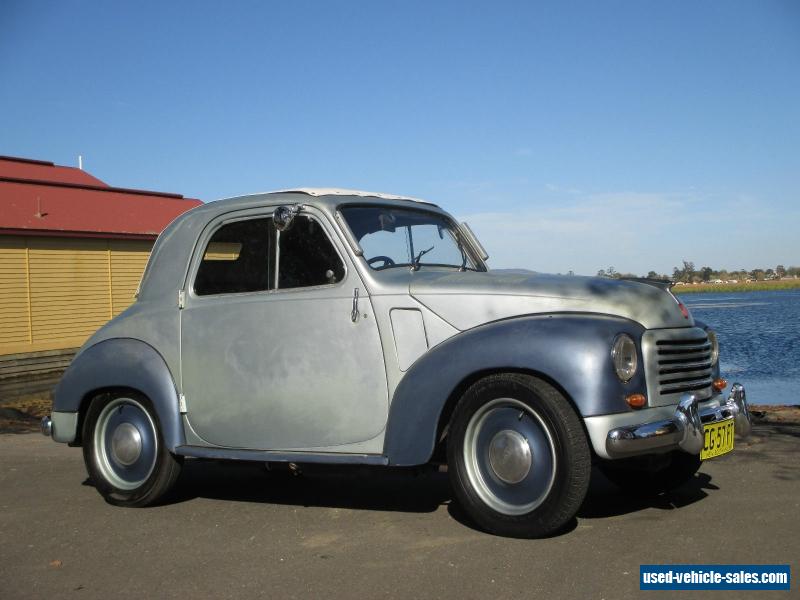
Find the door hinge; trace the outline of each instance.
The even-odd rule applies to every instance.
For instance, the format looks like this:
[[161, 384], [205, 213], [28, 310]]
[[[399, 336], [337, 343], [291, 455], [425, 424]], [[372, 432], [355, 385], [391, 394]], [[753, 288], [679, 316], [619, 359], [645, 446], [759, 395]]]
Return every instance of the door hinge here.
[[178, 308], [182, 310], [185, 306], [185, 291], [183, 290], [179, 290], [178, 293]]
[[179, 394], [179, 410], [180, 414], [186, 414], [187, 410], [186, 399], [184, 394]]

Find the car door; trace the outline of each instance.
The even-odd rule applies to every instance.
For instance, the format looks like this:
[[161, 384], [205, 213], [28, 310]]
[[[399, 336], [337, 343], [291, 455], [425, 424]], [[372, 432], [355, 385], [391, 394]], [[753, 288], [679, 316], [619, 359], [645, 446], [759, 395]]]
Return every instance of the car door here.
[[[227, 447], [275, 450], [328, 449], [369, 440], [383, 432], [388, 414], [388, 393], [380, 339], [366, 291], [339, 238], [323, 215], [311, 211], [296, 216], [290, 229], [276, 232], [269, 213], [223, 219], [213, 225], [200, 244], [189, 275], [181, 317], [181, 387], [185, 397], [188, 421], [195, 434], [209, 443]], [[354, 312], [354, 290], [359, 290], [358, 311]]]

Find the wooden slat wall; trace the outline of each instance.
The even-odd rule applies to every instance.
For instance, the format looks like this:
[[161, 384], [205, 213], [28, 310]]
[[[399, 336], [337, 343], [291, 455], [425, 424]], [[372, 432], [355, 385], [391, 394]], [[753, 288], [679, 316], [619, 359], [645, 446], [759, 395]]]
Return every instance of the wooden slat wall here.
[[152, 247], [152, 242], [96, 239], [0, 236], [0, 355], [76, 347], [108, 320], [129, 306]]
[[27, 268], [27, 250], [23, 238], [0, 236], [0, 347], [11, 344], [26, 344], [31, 342], [30, 334]]
[[112, 313], [114, 317], [121, 312], [133, 302], [135, 293], [147, 263], [152, 243], [147, 242], [120, 240], [109, 240], [112, 280], [111, 294], [112, 302]]
[[79, 339], [84, 340], [111, 318], [107, 241], [90, 239], [28, 238], [29, 254], [33, 343], [52, 342], [55, 347]]

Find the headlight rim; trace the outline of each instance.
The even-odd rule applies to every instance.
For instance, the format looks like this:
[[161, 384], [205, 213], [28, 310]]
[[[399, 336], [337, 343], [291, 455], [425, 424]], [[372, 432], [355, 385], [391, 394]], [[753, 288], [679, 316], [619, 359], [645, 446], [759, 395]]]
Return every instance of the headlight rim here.
[[711, 365], [712, 367], [718, 364], [719, 360], [719, 342], [717, 334], [715, 330], [708, 328], [706, 332], [707, 337], [711, 345], [711, 353], [710, 351]]
[[[639, 364], [638, 349], [635, 340], [627, 333], [622, 332], [616, 335], [612, 344], [611, 351], [612, 366], [616, 375], [621, 382], [625, 384], [629, 383], [637, 373]], [[632, 360], [628, 367], [621, 367], [618, 363], [618, 358], [620, 358], [623, 352], [623, 344], [631, 343], [632, 349], [631, 356]]]

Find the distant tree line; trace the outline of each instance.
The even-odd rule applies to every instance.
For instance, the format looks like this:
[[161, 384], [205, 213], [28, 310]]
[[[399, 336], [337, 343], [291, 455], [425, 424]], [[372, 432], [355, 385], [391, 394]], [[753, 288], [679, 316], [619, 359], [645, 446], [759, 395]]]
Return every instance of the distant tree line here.
[[[758, 268], [750, 270], [744, 269], [736, 270], [716, 269], [706, 266], [696, 269], [693, 262], [684, 260], [682, 267], [674, 267], [672, 275], [658, 273], [652, 270], [640, 277], [669, 280], [676, 282], [691, 283], [739, 281], [751, 280], [758, 281], [783, 279], [787, 277], [792, 278], [800, 277], [800, 267], [792, 266], [787, 268], [783, 265], [778, 265], [774, 268]], [[638, 275], [630, 273], [620, 273], [612, 265], [606, 269], [601, 269], [597, 272], [597, 276], [613, 278], [624, 278], [639, 277]]]

